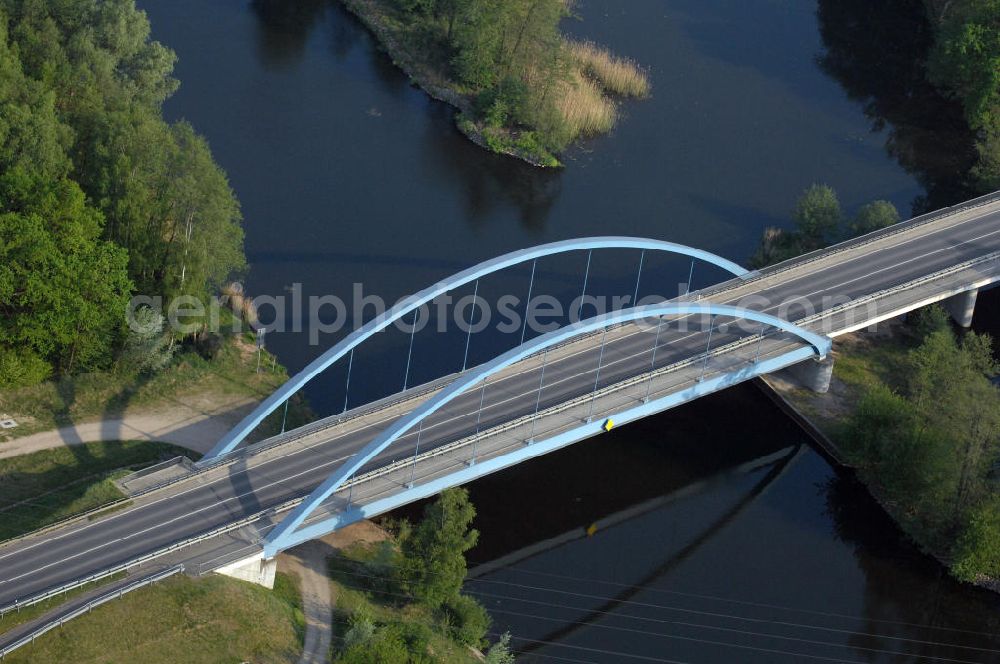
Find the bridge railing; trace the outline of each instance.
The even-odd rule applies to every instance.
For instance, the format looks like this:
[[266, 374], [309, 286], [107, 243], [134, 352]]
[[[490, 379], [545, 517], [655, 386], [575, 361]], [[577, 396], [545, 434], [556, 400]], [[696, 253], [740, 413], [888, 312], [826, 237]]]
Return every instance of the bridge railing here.
[[175, 575], [184, 571], [184, 565], [178, 565], [139, 579], [122, 587], [113, 589], [90, 600], [73, 610], [59, 614], [45, 622], [18, 639], [0, 648], [0, 659], [20, 648], [34, 642], [37, 638], [75, 618], [88, 613], [93, 609], [114, 599], [118, 599], [129, 593]]
[[333, 473], [268, 536], [265, 551], [281, 550], [284, 539], [289, 538], [308, 516], [346, 481], [367, 463], [416, 425], [454, 399], [490, 376], [527, 357], [564, 341], [598, 329], [624, 322], [675, 315], [699, 314], [749, 320], [785, 331], [798, 337], [811, 346], [816, 355], [822, 358], [831, 350], [830, 339], [808, 331], [779, 318], [751, 310], [707, 302], [677, 302], [629, 309], [599, 316], [571, 325], [530, 340], [490, 361], [461, 375], [439, 392], [396, 421]]
[[341, 358], [348, 357], [348, 385], [350, 380], [354, 349], [372, 336], [441, 295], [469, 283], [477, 283], [480, 278], [510, 267], [533, 261], [532, 278], [527, 291], [529, 303], [534, 282], [534, 266], [539, 258], [575, 251], [588, 251], [588, 269], [584, 277], [584, 292], [589, 272], [589, 256], [594, 250], [611, 249], [637, 249], [643, 252], [639, 264], [640, 277], [645, 251], [657, 251], [686, 256], [692, 258], [692, 272], [695, 260], [701, 260], [739, 277], [747, 276], [748, 272], [736, 263], [706, 251], [670, 242], [640, 238], [609, 236], [567, 240], [513, 252], [483, 262], [445, 279], [405, 299], [391, 309], [349, 334], [344, 339], [314, 360], [266, 399], [216, 444], [199, 463], [207, 464], [235, 449], [257, 425], [284, 403], [306, 384]]
[[[754, 282], [848, 251], [927, 226], [958, 214], [1000, 202], [1000, 190], [956, 205], [925, 213], [857, 237], [848, 239], [827, 247], [802, 254], [767, 267], [748, 273], [741, 281]], [[731, 281], [720, 283], [702, 290], [703, 295], [709, 296], [718, 290], [732, 286]]]

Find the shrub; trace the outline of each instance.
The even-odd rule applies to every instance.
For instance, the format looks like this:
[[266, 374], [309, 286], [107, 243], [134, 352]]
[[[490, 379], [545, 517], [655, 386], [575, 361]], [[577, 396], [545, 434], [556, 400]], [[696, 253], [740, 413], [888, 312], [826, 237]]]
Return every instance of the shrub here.
[[15, 351], [10, 349], [0, 348], [0, 389], [6, 389], [34, 385], [48, 378], [51, 372], [51, 366], [45, 361], [29, 350], [24, 349], [19, 351]]
[[936, 333], [951, 329], [949, 315], [940, 305], [934, 304], [919, 309], [909, 315], [907, 321], [918, 335], [922, 341]]
[[952, 566], [952, 572], [959, 579], [971, 582], [987, 577], [995, 580], [1000, 579], [1000, 498], [994, 498], [973, 510], [957, 542], [954, 562]]
[[485, 660], [486, 664], [514, 664], [515, 658], [509, 647], [511, 636], [509, 633], [504, 633], [498, 641], [492, 645], [486, 654]]
[[369, 642], [375, 634], [376, 626], [372, 617], [367, 611], [362, 610], [358, 610], [350, 617], [350, 625], [344, 637], [345, 649], [349, 649], [355, 646], [361, 645]]
[[803, 253], [802, 241], [799, 233], [786, 231], [776, 227], [767, 227], [764, 231], [758, 249], [749, 261], [752, 268], [760, 268], [778, 263], [795, 257]]
[[426, 654], [429, 650], [430, 643], [434, 635], [432, 629], [426, 624], [417, 619], [413, 619], [393, 626], [406, 645], [410, 653], [417, 657]]
[[194, 347], [199, 356], [206, 360], [211, 360], [216, 358], [221, 351], [224, 345], [224, 338], [218, 333], [212, 332], [208, 332], [197, 337], [194, 341]]
[[832, 188], [826, 185], [814, 184], [807, 188], [797, 203], [794, 213], [794, 219], [801, 234], [813, 243], [808, 249], [813, 249], [821, 247], [825, 241], [833, 238], [841, 222], [842, 215], [839, 201], [835, 192]]
[[506, 101], [501, 98], [497, 98], [487, 110], [484, 116], [487, 126], [497, 128], [505, 126], [510, 116], [510, 109]]
[[475, 515], [475, 509], [469, 501], [467, 489], [461, 488], [452, 488], [441, 493], [437, 501], [425, 507], [423, 519], [401, 543], [402, 554], [397, 571], [398, 577], [405, 592], [414, 596], [431, 608], [438, 608], [446, 601], [458, 595], [465, 578], [467, 568], [464, 554], [475, 545], [479, 532], [469, 527]]
[[992, 123], [981, 131], [981, 137], [977, 145], [978, 161], [972, 174], [980, 191], [989, 192], [1000, 189], [1000, 114]]
[[165, 320], [162, 314], [149, 307], [139, 307], [134, 312], [129, 331], [122, 354], [121, 359], [126, 368], [139, 372], [154, 372], [166, 366], [172, 359], [174, 348], [170, 343], [169, 334], [165, 332]]
[[444, 611], [450, 622], [450, 628], [453, 638], [462, 643], [477, 648], [481, 646], [486, 633], [491, 624], [491, 619], [485, 608], [475, 599], [467, 595], [459, 595], [448, 600], [444, 605]]
[[866, 234], [898, 223], [900, 219], [899, 212], [892, 203], [882, 200], [876, 200], [862, 207], [852, 222], [851, 227], [852, 234], [856, 236]]
[[367, 641], [350, 646], [335, 660], [339, 664], [377, 664], [404, 663], [409, 661], [409, 654], [406, 644], [398, 631], [390, 628], [384, 628], [376, 631], [375, 635]]

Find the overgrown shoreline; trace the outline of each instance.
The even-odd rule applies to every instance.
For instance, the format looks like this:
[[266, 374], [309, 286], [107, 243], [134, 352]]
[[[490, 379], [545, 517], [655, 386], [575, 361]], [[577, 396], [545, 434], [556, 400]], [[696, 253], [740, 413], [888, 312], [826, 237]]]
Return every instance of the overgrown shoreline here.
[[[884, 323], [877, 328], [894, 332], [878, 336], [874, 343], [863, 333], [838, 341], [830, 393], [820, 395], [786, 386], [781, 392], [795, 410], [834, 444], [837, 459], [847, 463], [876, 500], [918, 548], [940, 561], [957, 579], [1000, 591], [1000, 394], [989, 380], [1000, 372], [1000, 365], [992, 355], [992, 337], [954, 329], [942, 307], [934, 305], [913, 311], [906, 324]], [[793, 212], [795, 229], [767, 228], [750, 264], [760, 268], [897, 223], [900, 215], [891, 203], [877, 200], [860, 208], [852, 217], [844, 214], [833, 188], [812, 184], [801, 196]], [[771, 380], [772, 387], [780, 387], [780, 381]]]
[[[502, 76], [493, 72], [483, 76], [489, 83], [462, 80], [453, 63], [457, 49], [452, 43], [452, 29], [457, 18], [454, 13], [448, 23], [447, 34], [428, 34], [443, 21], [432, 9], [404, 11], [395, 0], [342, 0], [343, 4], [375, 37], [379, 45], [416, 86], [433, 98], [457, 109], [456, 127], [468, 138], [478, 145], [495, 153], [516, 158], [537, 167], [550, 168], [563, 166], [556, 155], [569, 144], [580, 138], [609, 132], [617, 119], [617, 107], [611, 97], [644, 97], [649, 95], [649, 83], [644, 72], [630, 60], [620, 58], [593, 44], [571, 42], [555, 30], [557, 44], [549, 44], [559, 64], [540, 75], [532, 63], [519, 75], [510, 74], [511, 66], [490, 60], [484, 67], [489, 70], [506, 71]], [[488, 52], [489, 58], [501, 60], [504, 56], [502, 43], [496, 52]], [[409, 3], [431, 8], [435, 0]], [[530, 10], [524, 18], [525, 26], [531, 17]], [[542, 101], [527, 101], [535, 95]]]
[[927, 507], [905, 497], [892, 473], [884, 469], [885, 460], [857, 440], [857, 428], [861, 425], [875, 426], [879, 418], [867, 418], [859, 413], [870, 409], [872, 394], [890, 390], [892, 394], [902, 393], [913, 354], [922, 345], [913, 329], [897, 321], [879, 324], [876, 332], [861, 331], [837, 341], [834, 351], [834, 376], [829, 393], [819, 394], [779, 381], [767, 382], [795, 410], [833, 443], [848, 468], [915, 546], [964, 581], [1000, 594], [1000, 576], [983, 572], [964, 578], [954, 573], [957, 560], [953, 538], [950, 546], [923, 522], [921, 514]]

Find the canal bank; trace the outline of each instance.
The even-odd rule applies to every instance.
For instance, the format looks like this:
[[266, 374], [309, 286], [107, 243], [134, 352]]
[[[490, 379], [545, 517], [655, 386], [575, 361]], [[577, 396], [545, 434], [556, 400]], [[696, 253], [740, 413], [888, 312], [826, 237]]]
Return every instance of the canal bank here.
[[[846, 211], [884, 197], [906, 214], [961, 200], [961, 139], [952, 132], [949, 107], [916, 76], [921, 57], [918, 3], [824, 0], [814, 3], [585, 0], [565, 30], [650, 66], [654, 97], [631, 108], [615, 132], [569, 151], [564, 171], [541, 170], [484, 152], [455, 130], [452, 110], [410, 85], [353, 15], [328, 0], [141, 0], [157, 38], [178, 51], [177, 75], [185, 84], [164, 108], [167, 116], [189, 119], [206, 135], [244, 205], [250, 292], [282, 295], [299, 283], [303, 297], [335, 295], [350, 303], [355, 283], [391, 302], [483, 259], [542, 242], [609, 233], [669, 239], [741, 261], [752, 254], [764, 226], [788, 226], [795, 198], [814, 181], [837, 189]], [[998, 658], [996, 598], [950, 581], [937, 564], [912, 547], [861, 485], [813, 451], [805, 434], [753, 386], [743, 386], [524, 465], [518, 474], [498, 474], [472, 486], [483, 542], [469, 555], [473, 564], [486, 563], [598, 523], [595, 533], [518, 562], [478, 581], [499, 630], [548, 643], [527, 657], [619, 662], [641, 657], [703, 662], [792, 662], [812, 655], [848, 661], [915, 660], [924, 655], [976, 661]], [[406, 339], [386, 338], [356, 365], [351, 400], [373, 400], [398, 389], [403, 379], [379, 368], [407, 355]], [[268, 346], [293, 373], [337, 340], [334, 334], [310, 346], [310, 328], [268, 333]], [[414, 377], [429, 380], [432, 368], [460, 358], [465, 339], [445, 338], [414, 348]], [[335, 370], [315, 381], [307, 397], [320, 417], [342, 408], [344, 375]], [[575, 265], [548, 265], [546, 288], [579, 291]], [[622, 262], [593, 266], [591, 288], [628, 281]], [[805, 449], [794, 462], [736, 471], [789, 448]], [[669, 266], [647, 265], [643, 282], [672, 284]], [[519, 294], [527, 287], [527, 272], [496, 286]], [[664, 504], [631, 520], [616, 517], [658, 499]], [[472, 347], [472, 362], [486, 361], [500, 344]], [[639, 593], [619, 598], [624, 585]]]
[[[990, 427], [988, 413], [997, 407], [994, 391], [982, 373], [991, 362], [989, 347], [983, 351], [981, 359], [975, 360], [976, 341], [986, 338], [992, 347], [992, 362], [996, 362], [996, 314], [1000, 291], [984, 291], [970, 331], [957, 326], [942, 312], [922, 311], [838, 338], [834, 345], [834, 374], [827, 392], [817, 395], [777, 376], [764, 378], [775, 400], [788, 414], [802, 422], [842, 465], [846, 464], [914, 543], [958, 578], [993, 591], [1000, 591], [988, 539], [973, 535], [976, 521], [991, 524], [991, 494], [995, 489], [995, 469], [991, 472], [992, 454], [988, 441], [978, 453], [977, 427]], [[963, 374], [958, 368], [972, 361], [976, 367]], [[950, 420], [944, 410], [967, 413]], [[929, 398], [934, 405], [929, 412], [920, 407]], [[986, 417], [977, 425], [972, 424], [978, 413]], [[947, 335], [941, 340], [935, 330], [940, 329]], [[965, 386], [957, 397], [957, 383]], [[942, 513], [948, 513], [950, 520], [942, 521]], [[927, 476], [935, 477], [929, 486]]]

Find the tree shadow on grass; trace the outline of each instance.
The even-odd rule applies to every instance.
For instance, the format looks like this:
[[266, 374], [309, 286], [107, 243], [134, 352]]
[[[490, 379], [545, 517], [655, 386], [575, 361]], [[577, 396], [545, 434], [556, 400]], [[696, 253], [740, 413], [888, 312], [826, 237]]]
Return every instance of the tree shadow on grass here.
[[[73, 514], [95, 508], [122, 497], [119, 491], [106, 480], [112, 471], [123, 468], [137, 468], [176, 456], [181, 450], [175, 446], [157, 443], [119, 442], [100, 442], [38, 452], [20, 457], [0, 460], [0, 540], [25, 534]], [[67, 452], [74, 458], [71, 463], [66, 457]]]

